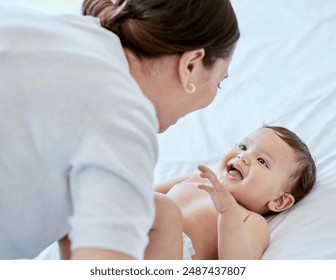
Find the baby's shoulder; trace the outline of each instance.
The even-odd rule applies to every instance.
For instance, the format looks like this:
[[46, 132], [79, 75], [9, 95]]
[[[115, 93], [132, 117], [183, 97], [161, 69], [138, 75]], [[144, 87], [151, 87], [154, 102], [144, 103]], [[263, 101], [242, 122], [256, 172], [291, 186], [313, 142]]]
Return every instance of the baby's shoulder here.
[[268, 226], [267, 219], [266, 221], [265, 217], [255, 212], [251, 211], [240, 205], [239, 205], [243, 217], [243, 221], [245, 222], [249, 222], [253, 221], [255, 223], [266, 225]]

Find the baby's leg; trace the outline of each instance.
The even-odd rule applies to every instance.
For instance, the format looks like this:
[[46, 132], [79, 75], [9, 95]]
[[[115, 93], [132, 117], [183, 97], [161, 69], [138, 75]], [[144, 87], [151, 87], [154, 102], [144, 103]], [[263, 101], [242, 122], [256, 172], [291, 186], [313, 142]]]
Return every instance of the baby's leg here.
[[183, 242], [182, 238], [183, 228], [183, 224], [181, 211], [178, 205], [171, 199], [165, 195], [160, 193], [155, 193], [155, 201], [156, 211], [155, 220], [152, 228], [149, 234], [149, 243], [147, 248], [145, 252], [145, 259], [150, 259], [154, 260], [165, 259], [163, 260], [172, 259], [182, 259], [183, 251]]

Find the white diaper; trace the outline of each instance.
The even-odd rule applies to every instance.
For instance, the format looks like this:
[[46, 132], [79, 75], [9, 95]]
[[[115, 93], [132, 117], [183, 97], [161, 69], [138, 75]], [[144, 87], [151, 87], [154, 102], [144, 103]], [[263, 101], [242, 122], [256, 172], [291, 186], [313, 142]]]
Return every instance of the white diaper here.
[[183, 260], [191, 260], [193, 255], [195, 255], [195, 251], [191, 240], [184, 232], [183, 234]]

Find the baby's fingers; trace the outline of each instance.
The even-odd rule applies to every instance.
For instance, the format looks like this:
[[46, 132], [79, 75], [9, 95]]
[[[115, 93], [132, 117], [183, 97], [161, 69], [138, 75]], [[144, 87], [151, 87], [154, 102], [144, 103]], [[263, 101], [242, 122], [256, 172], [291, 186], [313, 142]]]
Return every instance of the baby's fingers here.
[[198, 165], [198, 167], [199, 171], [212, 174], [215, 175], [215, 174], [211, 169], [204, 165]]
[[210, 194], [213, 190], [214, 189], [210, 186], [201, 184], [197, 186], [199, 187], [197, 188], [204, 190]]
[[217, 181], [217, 177], [215, 173], [209, 168], [203, 165], [199, 165], [198, 168], [201, 173], [200, 172], [200, 176], [203, 178], [206, 178], [210, 180], [213, 184], [216, 179]]
[[200, 176], [209, 180], [214, 188], [216, 189], [220, 188], [220, 184], [218, 180], [217, 175], [209, 168], [203, 165], [199, 165], [198, 168], [201, 171]]

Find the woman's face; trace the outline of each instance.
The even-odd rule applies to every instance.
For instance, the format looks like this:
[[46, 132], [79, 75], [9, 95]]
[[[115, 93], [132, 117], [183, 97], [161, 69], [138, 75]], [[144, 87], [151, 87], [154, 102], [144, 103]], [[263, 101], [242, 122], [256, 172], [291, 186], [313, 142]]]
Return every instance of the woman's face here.
[[211, 104], [215, 97], [220, 84], [228, 75], [228, 69], [231, 58], [228, 59], [218, 59], [214, 66], [210, 69], [205, 68], [204, 66], [198, 67], [195, 71], [192, 82], [196, 88], [195, 92], [191, 93], [186, 92], [184, 89], [180, 89], [179, 96], [175, 95], [175, 100], [171, 101], [171, 110], [166, 110], [167, 114], [163, 114], [159, 115], [160, 129], [161, 133], [177, 122], [179, 119], [192, 112], [206, 107]]
[[[191, 112], [201, 109], [209, 105], [214, 99], [218, 90], [218, 86], [228, 75], [228, 68], [232, 56], [226, 59], [218, 59], [210, 69], [203, 66], [204, 49], [187, 52], [181, 55], [176, 55], [166, 56], [149, 60], [137, 58], [131, 51], [124, 49], [128, 60], [132, 76], [136, 80], [142, 91], [151, 101], [154, 105], [159, 123], [159, 132], [163, 132], [180, 119]], [[191, 83], [197, 88], [193, 93], [187, 91], [185, 85]]]

